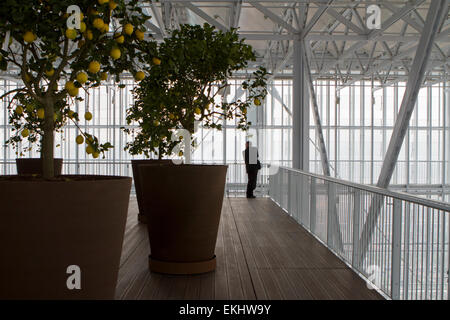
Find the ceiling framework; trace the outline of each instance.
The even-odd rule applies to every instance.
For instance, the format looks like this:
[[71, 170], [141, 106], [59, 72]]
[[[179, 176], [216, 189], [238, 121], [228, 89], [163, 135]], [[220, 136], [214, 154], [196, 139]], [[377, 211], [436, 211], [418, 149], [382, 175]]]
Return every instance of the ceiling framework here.
[[[195, 24], [209, 23], [221, 30], [237, 28], [241, 37], [254, 47], [258, 54], [258, 60], [249, 66], [250, 68], [260, 65], [266, 66], [272, 74], [272, 78], [292, 76], [293, 54], [293, 41], [299, 40], [305, 42], [313, 79], [320, 79], [337, 81], [340, 89], [364, 79], [373, 79], [382, 86], [392, 85], [397, 82], [406, 80], [409, 74], [431, 0], [365, 1], [351, 0], [317, 1], [294, 0], [288, 1], [264, 1], [249, 0], [215, 1], [161, 0], [157, 2], [142, 1], [142, 5], [153, 15], [148, 30], [157, 40], [163, 38], [171, 28], [175, 28], [184, 23]], [[450, 66], [450, 19], [448, 11], [435, 39], [427, 70], [426, 81], [432, 83], [450, 79], [447, 71]], [[366, 26], [367, 7], [373, 3], [381, 8], [381, 28], [371, 30]]]
[[[339, 88], [343, 88], [362, 80], [373, 80], [381, 86], [388, 86], [408, 78], [431, 0], [319, 0], [315, 1], [297, 0], [277, 1], [257, 0], [231, 0], [227, 1], [209, 0], [162, 0], [156, 1], [142, 0], [141, 5], [146, 13], [153, 17], [146, 25], [148, 34], [159, 40], [168, 36], [171, 30], [179, 28], [181, 24], [202, 24], [206, 22], [221, 30], [237, 28], [240, 36], [253, 46], [258, 55], [257, 60], [249, 65], [249, 70], [263, 64], [272, 74], [271, 78], [292, 78], [293, 58], [293, 41], [304, 41], [313, 79], [333, 80], [338, 82]], [[447, 12], [436, 37], [428, 63], [425, 82], [432, 83], [449, 80], [450, 56], [450, 18], [447, 5]], [[381, 28], [371, 30], [366, 26], [367, 6], [377, 4], [381, 10]], [[15, 76], [13, 71], [9, 74], [0, 74], [2, 78]]]

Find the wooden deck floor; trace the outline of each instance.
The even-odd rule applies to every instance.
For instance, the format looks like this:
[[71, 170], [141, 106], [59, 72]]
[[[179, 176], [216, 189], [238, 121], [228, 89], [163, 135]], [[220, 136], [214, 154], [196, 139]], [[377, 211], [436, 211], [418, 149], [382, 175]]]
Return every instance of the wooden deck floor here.
[[217, 271], [208, 274], [192, 276], [167, 276], [148, 272], [148, 261], [149, 247], [146, 226], [137, 222], [137, 204], [135, 200], [131, 200], [116, 293], [116, 299], [214, 299], [218, 300], [239, 299], [383, 299], [373, 290], [368, 290], [364, 281], [292, 219], [283, 213], [280, 208], [267, 198], [252, 199], [240, 198], [225, 198], [216, 249], [217, 261]]

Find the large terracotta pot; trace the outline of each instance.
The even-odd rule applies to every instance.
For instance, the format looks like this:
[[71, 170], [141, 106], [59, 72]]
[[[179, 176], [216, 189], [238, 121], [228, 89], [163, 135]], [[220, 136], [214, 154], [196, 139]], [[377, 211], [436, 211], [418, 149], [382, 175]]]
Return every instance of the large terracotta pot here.
[[144, 210], [142, 190], [140, 183], [140, 178], [138, 168], [140, 165], [151, 164], [160, 164], [171, 165], [173, 164], [172, 160], [144, 159], [142, 160], [131, 160], [132, 166], [133, 175], [134, 183], [138, 205], [139, 212], [138, 213], [138, 221], [142, 223], [147, 223], [146, 216]]
[[[0, 176], [0, 253], [1, 257], [0, 268], [0, 299], [113, 299], [117, 280], [123, 238], [127, 216], [131, 179], [127, 177], [95, 176], [61, 176], [65, 179], [54, 181], [47, 181], [30, 177], [10, 176]], [[77, 275], [67, 267], [77, 265], [80, 269], [81, 289], [68, 290], [67, 281], [77, 284], [70, 276]]]
[[[42, 171], [43, 167], [42, 160], [41, 158], [16, 158], [16, 162], [17, 172], [20, 175], [25, 175], [38, 174], [42, 175]], [[57, 157], [54, 161], [54, 165], [55, 175], [61, 175], [63, 162], [63, 159]]]
[[150, 271], [172, 274], [194, 274], [214, 271], [216, 264], [216, 259], [214, 254], [224, 194], [227, 166], [223, 165], [176, 165], [170, 166], [154, 164], [156, 165], [139, 165], [141, 184], [143, 190], [144, 208], [147, 215], [149, 237], [151, 252], [149, 259]]

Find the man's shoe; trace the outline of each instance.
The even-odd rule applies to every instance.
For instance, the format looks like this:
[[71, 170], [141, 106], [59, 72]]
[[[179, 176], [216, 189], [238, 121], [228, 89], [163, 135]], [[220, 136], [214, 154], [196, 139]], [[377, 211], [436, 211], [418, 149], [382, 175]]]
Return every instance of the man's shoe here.
[[249, 196], [246, 197], [248, 198], [257, 198], [253, 195]]

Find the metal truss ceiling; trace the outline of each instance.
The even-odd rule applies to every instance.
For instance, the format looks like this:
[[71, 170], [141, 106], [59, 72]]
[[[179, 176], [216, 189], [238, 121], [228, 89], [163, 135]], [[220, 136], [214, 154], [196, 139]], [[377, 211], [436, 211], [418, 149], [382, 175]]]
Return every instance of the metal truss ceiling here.
[[[258, 51], [259, 58], [256, 64], [264, 64], [277, 77], [292, 75], [293, 55], [293, 39], [300, 39], [305, 41], [313, 79], [336, 79], [342, 88], [363, 79], [373, 79], [383, 85], [391, 85], [398, 81], [405, 81], [408, 76], [431, 1], [418, 0], [398, 1], [360, 1], [356, 0], [314, 1], [295, 0], [287, 1], [259, 1], [249, 0], [215, 1], [161, 0], [157, 2], [142, 1], [142, 6], [153, 16], [148, 26], [148, 32], [158, 39], [168, 35], [167, 31], [185, 23], [192, 24], [200, 24], [207, 22], [222, 30], [226, 30], [232, 27], [239, 28], [240, 35]], [[447, 13], [438, 31], [427, 68], [426, 82], [440, 82], [447, 78], [450, 65], [450, 19], [447, 5]], [[369, 30], [366, 25], [367, 6], [377, 4], [381, 10], [381, 28]]]

